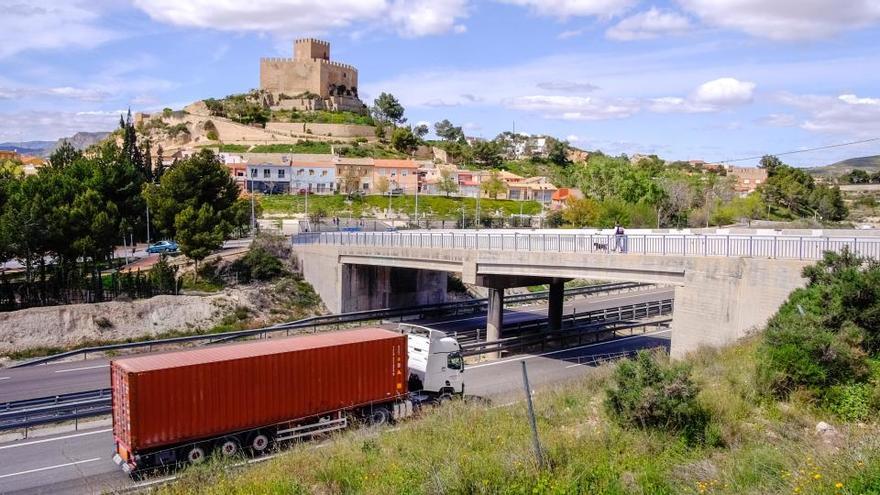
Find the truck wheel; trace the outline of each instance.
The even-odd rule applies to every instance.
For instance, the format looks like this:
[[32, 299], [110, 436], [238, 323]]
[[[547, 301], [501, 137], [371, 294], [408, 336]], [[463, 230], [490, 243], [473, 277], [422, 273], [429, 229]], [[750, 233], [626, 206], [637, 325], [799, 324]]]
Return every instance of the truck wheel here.
[[238, 440], [232, 437], [228, 437], [219, 441], [217, 445], [216, 449], [219, 454], [224, 457], [232, 457], [238, 454], [240, 449]]
[[263, 452], [268, 448], [269, 444], [269, 438], [265, 434], [259, 433], [252, 438], [250, 445], [252, 450], [255, 454], [259, 454]]
[[380, 426], [388, 423], [390, 419], [390, 415], [388, 410], [384, 408], [377, 408], [372, 410], [372, 411], [368, 417], [368, 422], [370, 426]]
[[192, 464], [199, 464], [205, 461], [206, 457], [206, 453], [203, 447], [199, 445], [194, 445], [185, 450], [185, 459], [187, 463]]

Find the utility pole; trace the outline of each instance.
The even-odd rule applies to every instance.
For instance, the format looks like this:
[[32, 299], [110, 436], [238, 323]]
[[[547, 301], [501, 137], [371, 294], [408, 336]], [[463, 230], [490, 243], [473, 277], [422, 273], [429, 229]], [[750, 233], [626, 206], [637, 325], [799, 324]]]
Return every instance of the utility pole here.
[[253, 236], [256, 228], [255, 217], [255, 197], [254, 190], [255, 184], [254, 186], [253, 176], [249, 178], [250, 185], [251, 207], [251, 235]]
[[478, 231], [480, 227], [480, 204], [481, 188], [481, 184], [477, 186], [476, 201], [476, 211], [475, 218], [476, 224], [475, 226]]
[[530, 426], [532, 434], [533, 446], [538, 464], [539, 468], [543, 468], [544, 464], [543, 455], [539, 439], [531, 394], [526, 365], [526, 361], [521, 361], [523, 381], [527, 402]]
[[419, 226], [419, 191], [418, 180], [417, 178], [417, 183], [415, 187], [415, 213], [416, 227], [418, 230]]
[[150, 243], [150, 222], [149, 211], [149, 207], [147, 204], [146, 211], [146, 241], [149, 246]]

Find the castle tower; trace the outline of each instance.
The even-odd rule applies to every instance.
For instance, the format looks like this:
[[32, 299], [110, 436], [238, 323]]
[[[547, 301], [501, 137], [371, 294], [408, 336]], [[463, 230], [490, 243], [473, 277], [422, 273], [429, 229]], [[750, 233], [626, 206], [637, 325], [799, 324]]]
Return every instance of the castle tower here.
[[310, 38], [305, 39], [299, 39], [294, 41], [294, 59], [297, 60], [302, 61], [315, 59], [330, 60], [330, 46], [329, 42]]
[[357, 96], [358, 74], [356, 67], [330, 60], [330, 46], [328, 42], [311, 38], [296, 40], [293, 45], [293, 58], [263, 58], [260, 62], [260, 88], [277, 96], [282, 94], [292, 97], [308, 92], [324, 98], [332, 97], [353, 99], [355, 108], [362, 106]]

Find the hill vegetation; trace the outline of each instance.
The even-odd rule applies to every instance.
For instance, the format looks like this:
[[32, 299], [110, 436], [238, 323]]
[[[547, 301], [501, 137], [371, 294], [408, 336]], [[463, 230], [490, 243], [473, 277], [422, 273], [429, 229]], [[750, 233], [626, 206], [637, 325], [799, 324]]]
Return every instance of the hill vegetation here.
[[[591, 370], [585, 377], [534, 395], [539, 434], [545, 463], [539, 464], [533, 452], [525, 405], [521, 402], [491, 406], [458, 402], [387, 431], [363, 430], [341, 434], [319, 449], [303, 444], [263, 464], [240, 471], [227, 471], [221, 463], [188, 470], [177, 483], [161, 488], [159, 493], [341, 493], [660, 494], [780, 494], [875, 495], [880, 487], [880, 369], [876, 344], [878, 328], [873, 321], [880, 282], [876, 263], [845, 256], [828, 258], [806, 272], [810, 285], [795, 293], [774, 319], [768, 332], [722, 350], [703, 350], [678, 363], [670, 363], [661, 355], [644, 353], [632, 360]], [[852, 325], [859, 327], [860, 337], [853, 339]], [[841, 386], [858, 387], [858, 391], [836, 389]], [[780, 332], [797, 337], [780, 340]], [[812, 337], [817, 324], [824, 330]], [[769, 376], [788, 378], [767, 382]], [[813, 341], [797, 345], [797, 338]]]
[[812, 168], [807, 170], [810, 174], [821, 176], [840, 176], [856, 170], [862, 170], [869, 173], [875, 173], [880, 172], [880, 155], [860, 157], [845, 160], [821, 167]]

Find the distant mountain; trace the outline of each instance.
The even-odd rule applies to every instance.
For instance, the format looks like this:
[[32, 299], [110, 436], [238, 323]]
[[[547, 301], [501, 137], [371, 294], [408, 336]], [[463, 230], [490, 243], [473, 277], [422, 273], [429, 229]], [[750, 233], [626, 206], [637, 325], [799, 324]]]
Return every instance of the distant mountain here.
[[26, 142], [19, 142], [11, 143], [13, 142], [0, 143], [0, 150], [7, 151], [15, 151], [24, 155], [35, 155], [39, 156], [43, 154], [44, 151], [55, 145], [58, 141], [28, 141]]
[[864, 170], [871, 173], [880, 171], [880, 155], [868, 156], [848, 159], [829, 165], [808, 169], [807, 171], [814, 175], [833, 176], [837, 176], [845, 174], [857, 169]]
[[69, 142], [76, 150], [83, 150], [106, 139], [110, 132], [79, 132], [72, 136], [67, 138], [62, 138], [56, 141], [33, 141], [10, 143], [12, 142], [0, 143], [0, 150], [9, 150], [16, 151], [23, 155], [32, 155], [44, 157], [48, 157], [53, 152], [64, 142]]

